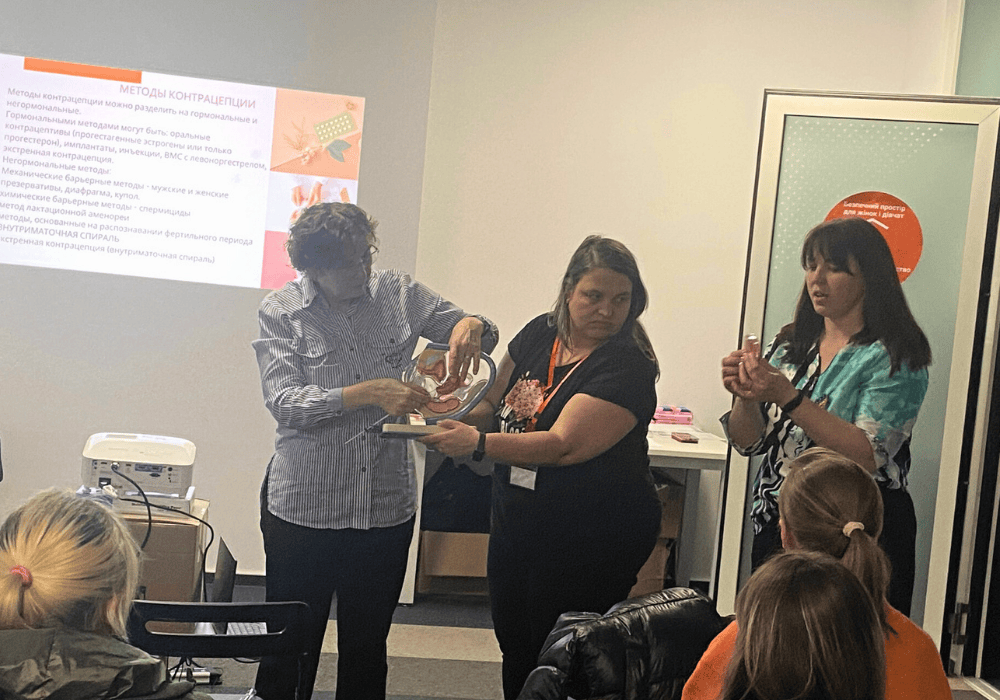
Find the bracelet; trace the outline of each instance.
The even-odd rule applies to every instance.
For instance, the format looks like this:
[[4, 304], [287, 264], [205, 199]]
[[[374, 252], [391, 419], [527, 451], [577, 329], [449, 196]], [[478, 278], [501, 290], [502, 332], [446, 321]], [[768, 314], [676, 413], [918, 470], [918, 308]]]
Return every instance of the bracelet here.
[[485, 456], [486, 444], [486, 433], [480, 430], [477, 446], [472, 454], [472, 460], [476, 462], [481, 462]]
[[789, 414], [800, 406], [803, 401], [806, 397], [806, 393], [805, 390], [800, 389], [795, 397], [781, 407], [782, 413]]

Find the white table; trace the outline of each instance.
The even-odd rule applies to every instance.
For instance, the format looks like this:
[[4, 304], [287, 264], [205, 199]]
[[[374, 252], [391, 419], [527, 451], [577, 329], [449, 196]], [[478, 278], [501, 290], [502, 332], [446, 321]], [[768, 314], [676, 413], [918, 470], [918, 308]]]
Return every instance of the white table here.
[[[720, 477], [720, 482], [714, 530], [709, 538], [696, 531], [700, 481], [702, 470], [725, 472], [728, 444], [723, 438], [683, 425], [656, 424], [650, 426], [648, 434], [650, 465], [655, 469], [668, 469], [674, 479], [679, 477], [685, 487], [685, 501], [676, 569], [677, 585], [690, 585], [696, 542], [712, 543], [712, 562], [709, 582], [712, 587], [716, 574], [718, 542], [722, 514], [721, 504], [726, 480]], [[699, 443], [682, 443], [671, 438], [671, 432], [687, 432], [699, 437]]]
[[426, 464], [426, 446], [414, 440], [407, 440], [409, 452], [409, 458], [413, 461], [415, 473], [417, 492], [417, 509], [415, 515], [415, 524], [408, 555], [408, 561], [399, 603], [407, 605], [413, 604], [415, 595], [417, 566], [420, 536], [420, 527], [424, 480]]

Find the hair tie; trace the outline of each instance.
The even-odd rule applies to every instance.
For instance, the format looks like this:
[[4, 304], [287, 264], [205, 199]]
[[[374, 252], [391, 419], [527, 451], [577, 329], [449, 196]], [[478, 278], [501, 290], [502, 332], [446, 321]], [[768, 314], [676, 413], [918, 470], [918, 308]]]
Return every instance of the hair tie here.
[[850, 521], [845, 524], [842, 531], [846, 537], [850, 538], [851, 534], [856, 530], [860, 530], [864, 531], [864, 524], [860, 522], [854, 521]]
[[33, 579], [29, 570], [23, 566], [18, 565], [10, 568], [9, 572], [18, 576], [22, 579], [22, 586], [27, 587], [31, 586]]

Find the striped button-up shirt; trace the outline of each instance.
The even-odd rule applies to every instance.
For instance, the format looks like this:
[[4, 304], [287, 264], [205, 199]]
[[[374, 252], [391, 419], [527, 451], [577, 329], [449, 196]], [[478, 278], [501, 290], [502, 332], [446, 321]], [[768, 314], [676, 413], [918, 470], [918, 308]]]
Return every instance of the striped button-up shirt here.
[[[261, 374], [265, 404], [278, 423], [275, 450], [266, 475], [268, 511], [287, 522], [313, 528], [359, 528], [388, 527], [407, 521], [416, 510], [415, 471], [407, 459], [405, 440], [387, 440], [364, 430], [386, 416], [377, 405], [343, 410], [342, 388], [376, 378], [400, 378], [421, 336], [433, 342], [447, 343], [454, 325], [468, 314], [405, 274], [393, 271], [374, 271], [369, 281], [369, 293], [345, 312], [332, 310], [307, 275], [267, 295], [259, 308], [260, 338], [253, 342]], [[483, 351], [490, 352], [496, 346], [499, 334], [494, 323], [484, 320]]]

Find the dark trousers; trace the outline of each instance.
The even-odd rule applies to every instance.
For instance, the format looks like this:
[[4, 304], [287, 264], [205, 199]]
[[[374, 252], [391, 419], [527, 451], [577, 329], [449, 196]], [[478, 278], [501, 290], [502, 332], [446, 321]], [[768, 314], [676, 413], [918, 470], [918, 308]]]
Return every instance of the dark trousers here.
[[755, 533], [753, 538], [751, 556], [751, 574], [775, 553], [782, 551], [782, 545], [778, 520], [776, 519], [764, 524], [760, 532]]
[[913, 501], [909, 493], [901, 489], [887, 489], [882, 482], [878, 482], [883, 500], [884, 516], [883, 531], [878, 542], [889, 558], [891, 569], [888, 603], [908, 617], [911, 611], [912, 599], [915, 577], [915, 547], [917, 524]]
[[387, 661], [386, 640], [403, 584], [415, 519], [394, 527], [366, 529], [315, 529], [291, 524], [271, 514], [264, 508], [260, 517], [266, 557], [266, 600], [271, 601], [304, 601], [310, 606], [311, 618], [305, 655], [297, 666], [289, 659], [265, 657], [259, 666], [255, 685], [258, 695], [265, 700], [309, 700], [312, 693], [333, 596], [337, 595], [338, 660], [336, 697], [345, 700], [384, 700], [386, 693]]
[[655, 531], [651, 538], [636, 536], [633, 541], [623, 541], [618, 551], [601, 554], [591, 550], [582, 551], [575, 547], [553, 548], [546, 552], [525, 552], [494, 532], [489, 540], [488, 573], [494, 631], [502, 653], [502, 677], [505, 700], [514, 700], [520, 692], [530, 672], [536, 668], [539, 654], [559, 615], [570, 611], [605, 612], [614, 604], [625, 599], [636, 581], [636, 575], [655, 544]]
[[[909, 493], [900, 489], [887, 489], [882, 482], [878, 482], [883, 502], [883, 530], [878, 542], [889, 559], [891, 570], [888, 603], [906, 616], [910, 616], [915, 576], [915, 544], [917, 523], [912, 499]], [[781, 550], [779, 522], [775, 520], [765, 524], [764, 528], [754, 536], [751, 558], [752, 569], [755, 570], [774, 553]]]

